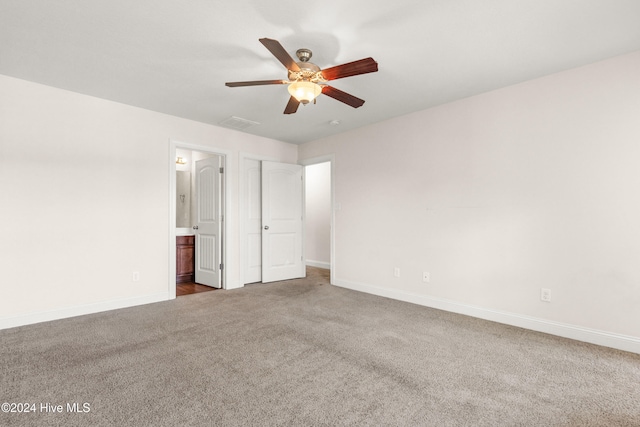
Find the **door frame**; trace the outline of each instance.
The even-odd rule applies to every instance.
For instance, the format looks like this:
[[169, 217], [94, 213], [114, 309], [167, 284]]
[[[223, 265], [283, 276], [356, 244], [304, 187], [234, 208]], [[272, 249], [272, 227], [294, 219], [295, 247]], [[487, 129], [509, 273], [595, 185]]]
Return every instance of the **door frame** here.
[[[336, 211], [335, 194], [335, 154], [326, 155], [300, 160], [297, 162], [304, 167], [316, 164], [329, 162], [331, 171], [330, 172], [330, 202], [331, 206], [330, 225], [330, 283], [334, 285], [335, 271], [335, 215]], [[303, 171], [304, 181], [306, 184], [306, 168]], [[306, 199], [303, 207], [305, 211], [304, 215], [306, 219]]]
[[169, 142], [169, 166], [168, 170], [169, 186], [169, 210], [168, 233], [169, 244], [168, 299], [176, 299], [176, 162], [176, 149], [183, 149], [221, 156], [224, 169], [222, 197], [222, 213], [224, 220], [221, 228], [222, 230], [221, 244], [223, 249], [221, 259], [222, 264], [226, 267], [222, 269], [222, 289], [227, 289], [228, 284], [227, 273], [227, 246], [226, 238], [228, 235], [227, 222], [227, 199], [229, 192], [228, 163], [231, 153], [230, 151], [212, 147], [196, 145], [170, 139]]

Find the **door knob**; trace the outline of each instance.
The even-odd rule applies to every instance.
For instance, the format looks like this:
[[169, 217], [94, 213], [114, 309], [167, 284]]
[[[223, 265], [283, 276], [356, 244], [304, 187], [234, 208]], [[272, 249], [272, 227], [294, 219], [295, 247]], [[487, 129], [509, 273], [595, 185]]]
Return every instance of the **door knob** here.
[[199, 228], [197, 225], [192, 227], [194, 230], [198, 230]]
[[264, 226], [265, 231], [266, 230], [269, 230], [269, 226], [267, 225], [268, 226]]

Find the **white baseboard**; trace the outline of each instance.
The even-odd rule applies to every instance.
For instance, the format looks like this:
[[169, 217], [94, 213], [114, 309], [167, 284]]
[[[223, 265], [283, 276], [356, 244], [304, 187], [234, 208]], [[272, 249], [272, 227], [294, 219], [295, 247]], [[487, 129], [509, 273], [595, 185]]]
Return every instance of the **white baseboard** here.
[[95, 313], [157, 302], [168, 300], [168, 291], [154, 294], [137, 297], [100, 302], [79, 306], [68, 307], [54, 310], [38, 312], [15, 316], [11, 316], [0, 318], [0, 329], [4, 329], [66, 318]]
[[312, 260], [306, 260], [306, 265], [308, 266], [326, 269], [330, 269], [330, 264], [329, 262], [325, 262]]
[[362, 292], [456, 313], [554, 335], [621, 350], [640, 354], [640, 338], [611, 333], [518, 314], [493, 310], [445, 299], [415, 294], [409, 292], [383, 288], [371, 285], [338, 279], [335, 279], [334, 284], [338, 286]]

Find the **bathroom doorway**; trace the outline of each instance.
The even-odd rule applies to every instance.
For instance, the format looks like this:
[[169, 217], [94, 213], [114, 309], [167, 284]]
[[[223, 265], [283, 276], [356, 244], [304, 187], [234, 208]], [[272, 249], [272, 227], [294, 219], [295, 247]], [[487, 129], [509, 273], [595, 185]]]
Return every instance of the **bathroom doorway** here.
[[226, 189], [225, 170], [226, 153], [172, 142], [171, 147], [170, 186], [170, 258], [169, 297], [224, 288], [226, 283], [224, 271], [226, 226], [224, 222]]

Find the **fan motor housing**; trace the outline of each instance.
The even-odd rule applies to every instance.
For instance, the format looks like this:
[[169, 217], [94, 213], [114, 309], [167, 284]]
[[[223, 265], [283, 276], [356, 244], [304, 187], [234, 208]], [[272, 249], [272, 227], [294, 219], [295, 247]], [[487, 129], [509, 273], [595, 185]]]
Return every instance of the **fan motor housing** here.
[[288, 77], [290, 81], [298, 81], [302, 80], [304, 81], [321, 82], [326, 81], [322, 75], [318, 66], [312, 63], [306, 62], [299, 62], [297, 63], [301, 70], [297, 71], [289, 70]]
[[326, 81], [320, 72], [322, 70], [318, 66], [308, 61], [312, 56], [312, 52], [310, 49], [303, 48], [296, 50], [296, 55], [300, 61], [296, 63], [300, 69], [299, 71], [288, 70], [288, 76], [290, 81], [301, 81], [322, 82]]

